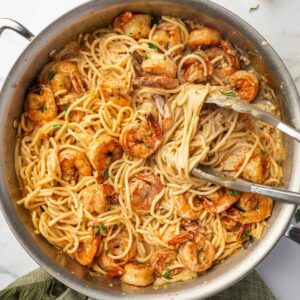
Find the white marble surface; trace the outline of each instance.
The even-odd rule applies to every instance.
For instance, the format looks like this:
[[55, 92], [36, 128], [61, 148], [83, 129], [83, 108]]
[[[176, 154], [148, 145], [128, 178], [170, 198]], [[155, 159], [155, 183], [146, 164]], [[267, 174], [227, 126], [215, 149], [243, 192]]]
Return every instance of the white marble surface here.
[[[297, 84], [298, 89], [300, 89], [300, 0], [290, 0], [286, 1], [280, 0], [214, 0], [219, 4], [234, 12], [255, 27], [271, 44], [283, 59]], [[299, 280], [300, 268], [300, 246], [283, 237], [279, 243], [265, 260], [259, 265], [258, 270], [273, 292], [277, 299], [286, 299], [293, 300], [300, 299], [300, 284]], [[1, 17], [6, 17], [14, 19], [25, 25], [35, 34], [39, 32], [48, 24], [56, 18], [70, 9], [86, 1], [80, 0], [54, 0], [50, 1], [30, 0], [13, 0], [5, 1], [1, 0], [0, 5]], [[0, 290], [16, 278], [34, 269], [37, 265], [18, 243], [10, 231], [1, 213], [0, 215]], [[0, 39], [0, 85], [19, 54], [28, 42], [13, 32], [5, 31]], [[250, 13], [249, 8], [258, 5], [260, 5], [259, 9]]]

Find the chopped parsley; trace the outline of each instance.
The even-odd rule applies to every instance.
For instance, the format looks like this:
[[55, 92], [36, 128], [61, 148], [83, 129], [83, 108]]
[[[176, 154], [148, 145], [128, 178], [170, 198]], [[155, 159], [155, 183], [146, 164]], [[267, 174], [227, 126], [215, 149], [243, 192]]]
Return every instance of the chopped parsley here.
[[202, 248], [198, 249], [198, 251], [199, 253], [206, 252], [207, 249], [205, 248], [200, 247]]
[[170, 279], [170, 270], [167, 268], [163, 274], [163, 277], [166, 279]]
[[109, 168], [106, 168], [103, 172], [103, 177], [108, 177], [109, 175]]
[[144, 57], [145, 60], [150, 59], [150, 57], [146, 54]]
[[50, 82], [56, 74], [57, 73], [53, 70], [49, 72], [47, 76], [48, 82]]
[[101, 230], [105, 232], [106, 230], [107, 232], [107, 229], [105, 225], [103, 223], [101, 226]]
[[195, 54], [200, 57], [201, 59], [202, 57], [203, 56], [199, 53]]
[[43, 104], [41, 108], [41, 112], [44, 113], [46, 109], [46, 104]]
[[150, 42], [147, 43], [149, 48], [152, 49], [158, 50], [159, 48], [154, 44]]
[[58, 129], [62, 128], [63, 125], [59, 124], [55, 124], [52, 126], [56, 129]]
[[107, 248], [105, 251], [105, 255], [108, 256], [109, 254], [109, 250]]
[[297, 209], [295, 216], [295, 219], [297, 223], [300, 222], [300, 209]]
[[99, 235], [101, 230], [100, 231], [100, 226], [98, 225], [94, 225], [93, 224], [92, 229], [96, 229], [96, 233], [95, 233], [97, 237]]
[[63, 104], [63, 107], [64, 111], [67, 111], [69, 107], [69, 105], [65, 104]]
[[206, 256], [203, 256], [202, 259], [202, 261], [205, 261], [206, 260]]
[[250, 232], [248, 229], [245, 229], [243, 232], [241, 237], [244, 239], [247, 238]]
[[257, 10], [258, 10], [260, 5], [258, 3], [255, 7], [251, 7], [249, 10], [249, 12], [253, 12]]
[[236, 196], [240, 194], [240, 192], [232, 189], [229, 189], [228, 193], [230, 194], [228, 195], [235, 196]]
[[59, 98], [55, 98], [55, 101], [58, 105], [60, 103], [60, 99]]
[[227, 92], [224, 93], [222, 94], [228, 97], [236, 97], [236, 94], [232, 91]]
[[146, 145], [147, 150], [148, 149], [152, 149], [153, 147], [149, 145]]
[[263, 148], [259, 148], [260, 155], [261, 154], [265, 154], [265, 150]]
[[83, 225], [83, 221], [82, 222], [81, 220], [80, 225]]

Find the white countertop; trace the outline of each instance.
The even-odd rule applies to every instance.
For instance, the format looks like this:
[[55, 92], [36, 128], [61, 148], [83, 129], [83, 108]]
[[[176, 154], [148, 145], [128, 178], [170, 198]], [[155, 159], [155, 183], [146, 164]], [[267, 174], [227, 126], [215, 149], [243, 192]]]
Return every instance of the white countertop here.
[[[234, 12], [256, 28], [271, 44], [285, 62], [300, 92], [300, 0], [290, 0], [286, 1], [280, 0], [214, 0], [219, 4]], [[300, 246], [283, 237], [278, 244], [267, 258], [259, 265], [258, 270], [273, 292], [277, 299], [286, 299], [293, 300], [300, 299]], [[25, 25], [30, 30], [36, 34], [56, 18], [76, 6], [86, 1], [83, 0], [54, 0], [50, 1], [30, 0], [23, 1], [19, 0], [0, 1], [0, 16], [14, 19]], [[38, 266], [18, 243], [8, 227], [1, 213], [0, 215], [0, 289], [4, 287], [18, 277], [34, 269]], [[10, 31], [5, 31], [0, 39], [0, 85], [18, 56], [27, 44], [23, 38]], [[258, 5], [260, 5], [259, 9], [250, 13], [249, 8]]]

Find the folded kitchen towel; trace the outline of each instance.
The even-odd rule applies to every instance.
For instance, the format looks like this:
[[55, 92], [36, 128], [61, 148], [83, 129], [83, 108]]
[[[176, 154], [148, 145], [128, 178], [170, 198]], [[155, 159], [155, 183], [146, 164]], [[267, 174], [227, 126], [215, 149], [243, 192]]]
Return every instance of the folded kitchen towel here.
[[[0, 292], [0, 299], [3, 300], [93, 300], [93, 299], [77, 292], [66, 286], [51, 276], [40, 268], [39, 268], [19, 278]], [[266, 300], [275, 299], [268, 287], [267, 287], [255, 270], [235, 285], [222, 293], [206, 299], [213, 300]]]

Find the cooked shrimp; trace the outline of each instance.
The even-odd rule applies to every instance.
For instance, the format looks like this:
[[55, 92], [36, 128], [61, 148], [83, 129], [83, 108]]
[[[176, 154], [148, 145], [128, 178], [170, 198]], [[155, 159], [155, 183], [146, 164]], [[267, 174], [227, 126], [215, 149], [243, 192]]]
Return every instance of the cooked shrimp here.
[[68, 61], [55, 61], [49, 63], [44, 66], [38, 78], [39, 83], [45, 83], [43, 84], [49, 83], [52, 89], [55, 96], [68, 94], [66, 93], [73, 91], [79, 94], [83, 94], [85, 90], [82, 84], [82, 81], [79, 69], [78, 69], [77, 65]]
[[235, 230], [238, 228], [239, 224], [238, 225], [238, 220], [240, 216], [240, 211], [237, 209], [233, 207], [231, 207], [222, 213], [221, 221], [222, 225], [227, 229], [225, 230], [231, 231]]
[[240, 209], [244, 211], [250, 211], [254, 209], [257, 205], [257, 200], [254, 194], [250, 193], [242, 193], [242, 194], [239, 200], [237, 201], [236, 206]]
[[242, 177], [246, 180], [248, 180], [255, 183], [262, 183], [267, 179], [269, 172], [270, 159], [266, 153], [261, 153], [257, 150], [255, 149], [248, 163], [245, 167], [242, 173]]
[[105, 99], [106, 102], [110, 101], [118, 105], [123, 107], [126, 106], [130, 106], [131, 104], [131, 99], [129, 96], [121, 86], [114, 85], [113, 83], [107, 83], [109, 82], [102, 84], [102, 88]]
[[140, 174], [135, 176], [135, 177], [130, 183], [131, 204], [132, 208], [136, 213], [141, 214], [146, 214], [150, 212], [151, 207], [152, 203], [155, 198], [162, 190], [164, 186], [161, 182], [159, 177], [154, 175], [142, 175]]
[[238, 95], [241, 99], [250, 102], [254, 100], [258, 92], [259, 88], [259, 82], [257, 76], [254, 74], [244, 70], [240, 70], [232, 74], [228, 79], [228, 84]]
[[[57, 97], [56, 100], [57, 108], [59, 113], [60, 113], [67, 110], [69, 106], [77, 100], [78, 100], [78, 94], [73, 92], [67, 94], [62, 97]], [[74, 110], [70, 112], [69, 117], [71, 122], [75, 122], [79, 123], [83, 117], [84, 115], [84, 113], [82, 111]]]
[[[234, 73], [239, 69], [239, 61], [237, 55], [235, 60], [230, 56], [222, 49], [217, 47], [213, 47], [206, 50], [205, 51], [205, 55], [213, 65], [213, 74], [217, 76], [219, 79], [223, 80]], [[216, 84], [218, 84], [217, 81]]]
[[153, 35], [153, 40], [167, 49], [171, 48], [176, 45], [181, 43], [182, 41], [181, 35], [179, 27], [174, 24], [172, 24], [168, 22], [161, 22], [157, 27], [157, 29]]
[[151, 29], [150, 27], [151, 25], [151, 16], [144, 14], [133, 14], [130, 12], [124, 12], [115, 19], [113, 24], [116, 30], [120, 31], [126, 35], [138, 40], [138, 39], [145, 38], [147, 37]]
[[[268, 154], [264, 153], [255, 149], [252, 155], [244, 169], [241, 176], [245, 179], [257, 183], [263, 183], [266, 179], [268, 177], [270, 160]], [[223, 165], [223, 171], [236, 171], [240, 168], [244, 161], [249, 150], [245, 146], [236, 150], [225, 159]]]
[[161, 129], [158, 123], [155, 119], [151, 113], [147, 113], [141, 120], [141, 122], [136, 121], [126, 126], [123, 131], [120, 137], [120, 142], [125, 152], [126, 152], [131, 156], [139, 158], [146, 158], [155, 153], [161, 144], [163, 139]]
[[123, 283], [132, 284], [130, 285], [139, 286], [147, 286], [151, 284], [154, 280], [153, 271], [153, 267], [149, 265], [143, 264], [134, 263], [130, 263], [125, 265], [124, 270], [125, 268], [125, 272], [123, 275], [121, 279]]
[[193, 29], [189, 36], [188, 41], [189, 46], [194, 49], [203, 46], [218, 46], [220, 43], [222, 38], [220, 32], [212, 28], [206, 27], [203, 27], [199, 28]]
[[88, 160], [84, 154], [78, 151], [71, 149], [66, 149], [59, 153], [59, 161], [63, 179], [69, 182], [76, 181], [74, 182], [79, 182], [83, 177], [92, 175], [92, 170], [90, 164]]
[[257, 223], [264, 220], [269, 217], [271, 216], [273, 205], [273, 200], [270, 198], [264, 196], [258, 195], [253, 195], [252, 197], [256, 198], [257, 204], [254, 210], [243, 212], [241, 213], [239, 218], [239, 222], [242, 224], [246, 224]]
[[[194, 220], [199, 218], [201, 214], [201, 211], [199, 210], [193, 210], [190, 206], [186, 197], [184, 194], [179, 194], [181, 195], [176, 196], [175, 203], [177, 210], [180, 216], [183, 218], [191, 220]], [[199, 202], [198, 204], [200, 204]]]
[[179, 249], [178, 259], [187, 267], [193, 271], [198, 272], [202, 272], [211, 267], [214, 259], [215, 253], [213, 246], [209, 240], [205, 238], [203, 234], [196, 232], [193, 234], [184, 232], [174, 238], [173, 243], [168, 243], [175, 246], [175, 240], [178, 244], [182, 244]]
[[144, 71], [150, 74], [157, 75], [164, 75], [171, 78], [175, 78], [176, 77], [177, 67], [175, 62], [168, 57], [160, 53], [159, 53], [153, 52], [155, 53], [148, 54], [148, 59], [145, 59], [142, 63], [142, 67]]
[[198, 51], [193, 54], [200, 55], [201, 55], [202, 59], [203, 59], [206, 66], [206, 70], [203, 64], [197, 59], [192, 58], [185, 61], [182, 67], [182, 77], [185, 82], [196, 83], [200, 83], [208, 80], [213, 73], [213, 66], [202, 51]]
[[107, 249], [102, 251], [99, 258], [99, 264], [108, 272], [105, 276], [110, 277], [121, 276], [124, 272], [122, 266], [132, 260], [133, 260], [136, 254], [136, 243], [134, 240], [131, 247], [127, 254], [123, 256], [119, 259], [114, 259], [108, 256], [110, 255], [117, 256], [122, 255], [122, 254], [128, 246], [128, 242], [129, 240], [127, 231], [121, 231], [116, 237], [110, 240], [107, 244]]
[[57, 109], [54, 95], [51, 89], [48, 85], [40, 85], [37, 90], [31, 92], [26, 96], [25, 109], [29, 119], [35, 123], [35, 124], [40, 125], [44, 124], [52, 120], [56, 117], [57, 113]]
[[108, 200], [107, 202], [106, 197], [103, 186], [104, 185], [100, 185], [97, 184], [86, 187], [82, 192], [82, 200], [84, 208], [88, 210], [91, 214], [95, 214], [97, 215], [107, 211], [108, 207]]
[[175, 78], [171, 78], [167, 76], [163, 75], [159, 76], [145, 76], [137, 77], [133, 79], [133, 84], [138, 87], [153, 87], [169, 89], [174, 89], [178, 87], [179, 83], [177, 79]]
[[233, 205], [240, 197], [240, 193], [236, 191], [226, 189], [225, 193], [220, 193], [220, 195], [218, 199], [214, 201], [211, 201], [206, 198], [202, 197], [202, 204], [205, 210], [206, 210], [211, 213], [216, 213], [218, 214], [223, 212]]
[[89, 146], [87, 151], [87, 155], [90, 162], [94, 169], [101, 173], [105, 171], [115, 161], [121, 158], [123, 153], [123, 150], [119, 143], [117, 139], [109, 136], [105, 136], [99, 140], [92, 142]]
[[[153, 266], [155, 275], [160, 277], [161, 276], [162, 276], [165, 270], [176, 261], [177, 257], [177, 254], [175, 250], [167, 249], [168, 248], [163, 248], [158, 250], [153, 254], [153, 255], [151, 259], [151, 265]], [[170, 275], [175, 275], [178, 271], [175, 269], [170, 271]]]
[[92, 264], [92, 263], [97, 252], [100, 241], [100, 236], [97, 236], [90, 239], [84, 240], [80, 242], [77, 251], [76, 251], [74, 256], [76, 260], [77, 261], [82, 265], [86, 266]]
[[239, 229], [237, 235], [236, 241], [239, 243], [243, 243], [248, 240], [251, 236], [250, 234], [251, 230], [251, 225], [241, 225]]

